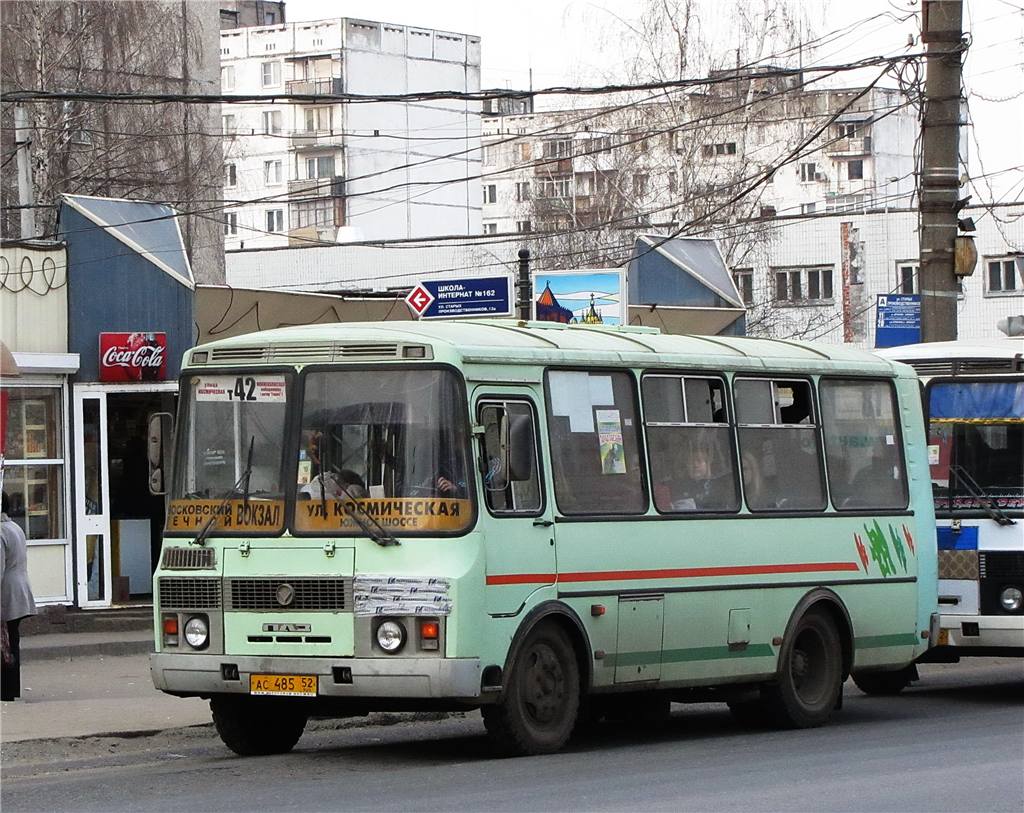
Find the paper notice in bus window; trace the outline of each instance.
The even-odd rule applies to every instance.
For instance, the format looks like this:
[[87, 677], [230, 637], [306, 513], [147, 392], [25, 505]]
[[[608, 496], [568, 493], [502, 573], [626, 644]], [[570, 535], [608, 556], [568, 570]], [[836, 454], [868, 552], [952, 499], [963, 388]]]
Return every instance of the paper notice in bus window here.
[[261, 404], [286, 402], [286, 376], [275, 374], [253, 374], [236, 376], [221, 375], [217, 376], [203, 376], [193, 379], [196, 401], [204, 402], [217, 401]]
[[599, 451], [601, 462], [601, 469], [603, 474], [626, 474], [626, 467], [620, 415], [619, 410], [596, 410], [597, 426], [599, 441]]
[[940, 444], [930, 444], [928, 447], [928, 462], [929, 466], [934, 466], [939, 464], [940, 460]]
[[348, 500], [314, 498], [296, 502], [295, 527], [297, 531], [316, 532], [332, 531], [340, 535], [365, 535], [361, 525], [351, 516], [359, 513], [363, 522], [371, 526], [375, 524], [388, 533], [417, 532], [449, 532], [458, 531], [465, 527], [472, 517], [472, 504], [469, 500], [440, 498], [371, 498], [357, 500], [362, 511]]
[[611, 376], [606, 376], [589, 375], [588, 378], [590, 401], [593, 406], [606, 406], [615, 404]]
[[169, 501], [165, 527], [167, 531], [199, 531], [213, 517], [213, 530], [254, 533], [279, 531], [284, 523], [284, 501], [251, 498], [247, 501], [242, 499], [230, 499], [225, 501], [181, 499]]
[[570, 432], [583, 432], [592, 433], [594, 429], [590, 391], [588, 381], [589, 376], [586, 372], [563, 371], [552, 371], [548, 378], [551, 401], [551, 413], [556, 416], [569, 417]]

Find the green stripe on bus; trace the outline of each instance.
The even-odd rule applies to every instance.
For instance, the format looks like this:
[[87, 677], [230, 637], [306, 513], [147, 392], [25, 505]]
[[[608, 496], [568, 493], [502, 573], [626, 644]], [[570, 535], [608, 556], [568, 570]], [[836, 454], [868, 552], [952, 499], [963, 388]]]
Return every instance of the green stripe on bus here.
[[916, 645], [918, 641], [917, 636], [912, 633], [901, 633], [895, 634], [871, 636], [867, 636], [855, 638], [855, 646], [858, 648], [876, 648], [896, 646]]
[[656, 651], [626, 652], [606, 655], [603, 662], [606, 667], [625, 666], [637, 666], [658, 663], [674, 663], [754, 657], [773, 657], [775, 652], [769, 644], [757, 644], [741, 649], [731, 650], [727, 647], [723, 646], [665, 650], [660, 652]]

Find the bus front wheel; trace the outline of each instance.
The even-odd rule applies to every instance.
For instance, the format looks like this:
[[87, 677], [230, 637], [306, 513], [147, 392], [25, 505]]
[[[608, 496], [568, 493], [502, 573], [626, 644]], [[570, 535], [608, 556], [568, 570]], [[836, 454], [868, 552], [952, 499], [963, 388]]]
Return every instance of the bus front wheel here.
[[307, 721], [307, 715], [288, 704], [254, 700], [248, 697], [214, 697], [210, 702], [212, 714], [216, 729], [224, 744], [238, 755], [245, 756], [271, 755], [289, 752], [300, 739]]
[[481, 708], [488, 735], [502, 753], [522, 755], [549, 753], [559, 750], [569, 738], [575, 726], [580, 702], [580, 684], [579, 671], [571, 643], [564, 631], [555, 624], [542, 622], [528, 634], [508, 671], [504, 691], [496, 704]]
[[833, 619], [823, 611], [811, 610], [801, 617], [782, 649], [777, 680], [761, 692], [773, 721], [779, 726], [787, 728], [808, 728], [822, 725], [828, 721], [839, 699], [843, 677], [841, 640]]

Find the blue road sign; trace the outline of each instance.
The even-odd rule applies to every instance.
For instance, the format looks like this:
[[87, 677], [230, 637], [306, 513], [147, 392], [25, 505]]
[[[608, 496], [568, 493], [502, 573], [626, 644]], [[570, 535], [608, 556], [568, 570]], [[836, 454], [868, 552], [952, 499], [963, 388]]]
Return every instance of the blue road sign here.
[[421, 319], [493, 316], [507, 316], [512, 314], [511, 284], [508, 276], [496, 277], [421, 281], [405, 300]]
[[920, 319], [921, 311], [920, 295], [898, 294], [883, 294], [877, 296], [877, 310], [875, 340], [875, 347], [879, 348], [913, 344], [921, 341]]

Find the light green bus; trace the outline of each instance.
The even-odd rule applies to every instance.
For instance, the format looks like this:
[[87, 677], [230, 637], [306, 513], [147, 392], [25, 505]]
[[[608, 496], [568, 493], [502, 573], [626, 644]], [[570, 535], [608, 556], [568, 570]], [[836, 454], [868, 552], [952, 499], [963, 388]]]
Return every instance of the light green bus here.
[[496, 321], [365, 323], [286, 328], [213, 342], [188, 351], [183, 368], [166, 531], [154, 588], [156, 650], [150, 663], [156, 688], [175, 695], [207, 697], [224, 744], [239, 754], [278, 753], [293, 748], [310, 716], [349, 716], [377, 710], [481, 710], [489, 734], [505, 753], [545, 753], [561, 748], [575, 729], [605, 716], [656, 719], [674, 702], [723, 701], [743, 721], [801, 728], [823, 724], [841, 704], [843, 682], [850, 673], [868, 691], [904, 683], [937, 630], [935, 525], [919, 386], [911, 368], [843, 347], [721, 337], [669, 336], [652, 329]]

